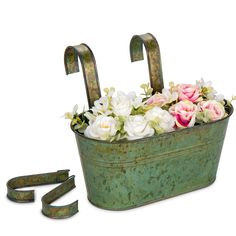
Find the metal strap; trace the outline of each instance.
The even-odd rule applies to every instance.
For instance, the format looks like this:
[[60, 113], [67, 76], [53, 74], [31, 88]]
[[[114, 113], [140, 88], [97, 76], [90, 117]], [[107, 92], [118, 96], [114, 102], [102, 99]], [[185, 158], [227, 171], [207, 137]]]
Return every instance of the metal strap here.
[[97, 69], [95, 58], [91, 49], [85, 44], [79, 44], [81, 45], [73, 46], [68, 46], [65, 51], [64, 56], [64, 61], [66, 73], [67, 75], [73, 73], [79, 72], [79, 68], [78, 59], [79, 57], [82, 67], [85, 84], [86, 89], [89, 108], [90, 108], [94, 105], [94, 101], [98, 100], [101, 96], [101, 94]]
[[76, 176], [71, 176], [64, 182], [43, 196], [41, 200], [42, 200], [42, 213], [46, 216], [50, 218], [58, 219], [67, 218], [72, 216], [78, 212], [78, 200], [70, 204], [62, 206], [54, 206], [50, 204], [68, 192], [76, 187], [75, 185], [74, 178]]
[[7, 197], [12, 201], [25, 203], [26, 202], [33, 202], [35, 198], [34, 190], [15, 190], [18, 188], [30, 187], [35, 186], [43, 185], [60, 183], [68, 179], [69, 174], [69, 170], [58, 170], [60, 171], [41, 174], [22, 176], [17, 177], [10, 179], [7, 183]]
[[150, 83], [152, 88], [153, 88], [153, 94], [157, 92], [161, 92], [164, 87], [162, 71], [161, 60], [160, 51], [158, 43], [156, 39], [152, 34], [148, 33], [147, 34], [139, 35], [134, 35], [131, 40], [130, 43], [130, 52], [131, 62], [139, 61], [144, 59], [143, 52], [143, 46], [144, 44], [146, 50], [148, 62], [149, 70]]

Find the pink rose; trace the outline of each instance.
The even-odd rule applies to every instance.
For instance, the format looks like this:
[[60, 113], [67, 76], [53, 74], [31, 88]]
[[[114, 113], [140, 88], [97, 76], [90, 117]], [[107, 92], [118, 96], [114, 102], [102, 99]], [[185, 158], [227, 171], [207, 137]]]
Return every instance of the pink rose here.
[[200, 95], [198, 86], [189, 84], [180, 84], [178, 87], [179, 100], [181, 101], [186, 100], [190, 100], [188, 101], [194, 102], [198, 99]]
[[199, 111], [197, 115], [197, 117], [199, 120], [203, 120], [205, 123], [211, 121], [215, 121], [221, 119], [225, 116], [225, 109], [223, 105], [215, 100], [210, 100], [206, 101], [203, 101], [199, 103]]
[[190, 127], [194, 126], [195, 122], [196, 115], [197, 111], [197, 106], [190, 101], [186, 100], [182, 101], [181, 101], [174, 105], [170, 107], [169, 111], [175, 118], [175, 122], [177, 127], [183, 128]]
[[146, 101], [146, 104], [149, 105], [155, 105], [159, 107], [161, 107], [167, 103], [167, 99], [166, 96], [160, 93], [156, 93], [158, 94], [155, 94]]

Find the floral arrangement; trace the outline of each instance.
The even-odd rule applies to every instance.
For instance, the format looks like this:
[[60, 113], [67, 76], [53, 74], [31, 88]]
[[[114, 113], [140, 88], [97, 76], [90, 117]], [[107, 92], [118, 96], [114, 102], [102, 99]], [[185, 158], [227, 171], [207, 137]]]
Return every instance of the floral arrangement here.
[[156, 93], [152, 96], [152, 88], [147, 84], [140, 85], [144, 92], [138, 97], [135, 92], [126, 93], [118, 91], [115, 97], [115, 88], [104, 89], [105, 95], [96, 101], [91, 109], [79, 115], [77, 112], [78, 106], [74, 107], [73, 112], [69, 112], [65, 113], [65, 118], [70, 119], [74, 130], [84, 134], [86, 137], [99, 140], [107, 140], [111, 142], [123, 139], [134, 140], [176, 130], [190, 127], [201, 124], [219, 120], [227, 116], [227, 108], [236, 97], [232, 97], [232, 101], [224, 100], [223, 95], [219, 95], [213, 87], [211, 82], [206, 82], [202, 79], [193, 84], [181, 84], [175, 85], [172, 81], [168, 89], [164, 88], [161, 93]]

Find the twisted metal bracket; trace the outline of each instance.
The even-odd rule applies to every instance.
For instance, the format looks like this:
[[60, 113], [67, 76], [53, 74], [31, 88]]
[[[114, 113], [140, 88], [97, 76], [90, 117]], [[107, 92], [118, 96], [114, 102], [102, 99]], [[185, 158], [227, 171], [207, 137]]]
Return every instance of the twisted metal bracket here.
[[153, 89], [153, 94], [157, 92], [161, 92], [164, 87], [163, 79], [161, 62], [160, 51], [158, 43], [156, 39], [152, 34], [148, 33], [147, 34], [139, 35], [134, 35], [131, 40], [130, 43], [130, 52], [131, 62], [139, 61], [144, 59], [143, 52], [143, 46], [144, 44], [146, 50], [148, 62], [149, 70], [150, 82], [151, 86]]
[[68, 179], [69, 174], [69, 170], [58, 170], [60, 171], [47, 173], [33, 175], [21, 176], [10, 179], [7, 183], [7, 197], [12, 201], [18, 202], [20, 203], [33, 202], [35, 198], [34, 190], [15, 190], [18, 188], [30, 187], [35, 186], [43, 185], [60, 183]]
[[99, 99], [101, 97], [101, 93], [100, 88], [98, 76], [96, 63], [95, 58], [91, 49], [85, 44], [79, 44], [81, 45], [73, 46], [68, 46], [65, 51], [64, 56], [64, 61], [66, 73], [67, 75], [73, 73], [79, 72], [79, 70], [78, 57], [79, 57], [82, 67], [84, 78], [87, 95], [88, 103], [90, 109], [93, 105], [95, 100]]
[[42, 213], [46, 216], [50, 218], [58, 219], [67, 218], [72, 216], [78, 212], [78, 200], [70, 204], [62, 206], [57, 206], [49, 205], [53, 202], [71, 190], [75, 188], [74, 176], [71, 176], [64, 182], [43, 196], [41, 200], [42, 200]]

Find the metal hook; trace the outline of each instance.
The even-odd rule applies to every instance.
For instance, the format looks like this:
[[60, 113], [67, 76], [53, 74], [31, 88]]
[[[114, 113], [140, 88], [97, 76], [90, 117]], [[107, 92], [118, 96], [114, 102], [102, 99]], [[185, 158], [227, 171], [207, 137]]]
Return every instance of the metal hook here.
[[49, 205], [53, 202], [68, 192], [76, 187], [75, 184], [74, 180], [75, 176], [71, 176], [64, 182], [43, 196], [41, 200], [42, 200], [42, 213], [46, 216], [50, 218], [58, 219], [67, 218], [72, 216], [78, 212], [78, 200], [70, 204], [62, 206], [57, 206]]
[[79, 44], [81, 45], [73, 46], [68, 46], [65, 51], [64, 57], [64, 61], [66, 73], [67, 74], [79, 72], [78, 56], [79, 58], [82, 66], [86, 89], [89, 108], [90, 108], [94, 105], [94, 101], [95, 101], [101, 97], [101, 94], [99, 82], [97, 70], [96, 63], [92, 50], [85, 44]]
[[146, 50], [148, 62], [149, 70], [150, 82], [151, 86], [153, 89], [153, 94], [157, 92], [161, 92], [164, 87], [163, 79], [161, 62], [160, 51], [158, 43], [156, 39], [152, 34], [148, 33], [147, 34], [139, 35], [134, 35], [131, 40], [130, 43], [130, 52], [131, 62], [139, 61], [144, 59], [143, 52], [143, 43], [144, 45]]
[[60, 183], [68, 179], [69, 174], [69, 170], [58, 170], [60, 171], [47, 173], [33, 175], [21, 176], [10, 179], [7, 183], [7, 197], [12, 201], [18, 202], [21, 203], [29, 202], [33, 202], [35, 198], [34, 190], [16, 190], [14, 189], [20, 188], [36, 186], [50, 184]]

